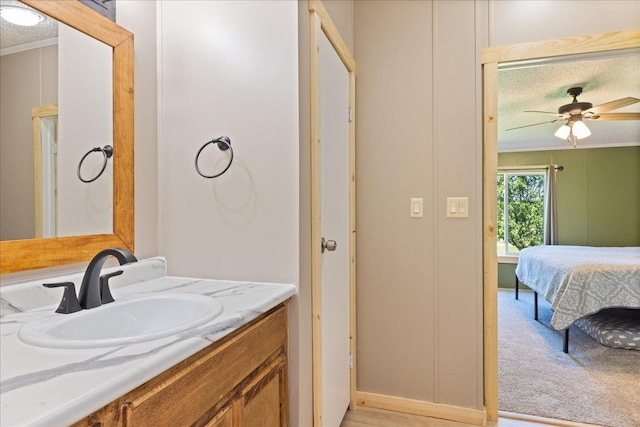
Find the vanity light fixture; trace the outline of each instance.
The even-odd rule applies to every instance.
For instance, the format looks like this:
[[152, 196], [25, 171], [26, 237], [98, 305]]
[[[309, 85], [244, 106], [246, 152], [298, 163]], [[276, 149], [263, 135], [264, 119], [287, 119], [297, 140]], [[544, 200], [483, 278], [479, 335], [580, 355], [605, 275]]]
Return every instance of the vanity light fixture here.
[[34, 26], [45, 20], [45, 17], [41, 14], [33, 10], [20, 7], [10, 6], [2, 6], [0, 9], [0, 17], [13, 24], [21, 26]]

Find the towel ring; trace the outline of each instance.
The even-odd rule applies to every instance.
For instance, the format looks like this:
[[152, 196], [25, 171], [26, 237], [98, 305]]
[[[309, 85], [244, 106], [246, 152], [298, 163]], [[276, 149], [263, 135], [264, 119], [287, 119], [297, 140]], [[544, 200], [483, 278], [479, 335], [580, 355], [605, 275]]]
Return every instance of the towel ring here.
[[[112, 157], [113, 153], [113, 147], [110, 145], [106, 145], [103, 147], [95, 147], [86, 153], [82, 158], [77, 168], [77, 175], [80, 181], [86, 183], [90, 183], [98, 179], [102, 175], [106, 168], [108, 161], [108, 159]], [[81, 168], [83, 163], [88, 156], [94, 152], [102, 152], [104, 158], [104, 162], [102, 167], [99, 173], [94, 177], [92, 179], [86, 180], [82, 177], [81, 172]]]
[[[205, 178], [209, 179], [219, 177], [227, 171], [231, 165], [233, 160], [233, 151], [229, 137], [225, 136], [220, 136], [219, 138], [213, 139], [205, 143], [198, 151], [195, 160], [195, 167], [199, 175]], [[224, 169], [220, 172], [216, 174], [212, 175], [207, 175], [202, 172], [199, 167], [199, 159], [201, 152], [210, 144], [217, 144], [219, 149], [222, 151], [230, 150], [230, 158], [228, 163]]]

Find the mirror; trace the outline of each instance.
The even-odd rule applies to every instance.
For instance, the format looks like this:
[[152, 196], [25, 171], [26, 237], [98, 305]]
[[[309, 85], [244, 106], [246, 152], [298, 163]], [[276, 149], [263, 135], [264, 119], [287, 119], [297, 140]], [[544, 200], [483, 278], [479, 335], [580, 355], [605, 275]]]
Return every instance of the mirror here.
[[[0, 64], [2, 78], [0, 82], [0, 176], [0, 240], [13, 240], [93, 234], [112, 233], [112, 169], [110, 160], [101, 178], [89, 183], [82, 183], [77, 176], [78, 163], [85, 153], [96, 146], [112, 145], [112, 47], [49, 17], [45, 17], [43, 21], [34, 26], [15, 25], [4, 19], [0, 19], [3, 36], [0, 40]], [[82, 176], [95, 177], [105, 162], [102, 153], [98, 152], [87, 157], [83, 163]], [[27, 7], [14, 0], [0, 0], [0, 6]]]
[[[113, 70], [105, 81], [94, 80], [91, 84], [93, 88], [112, 93], [107, 113], [93, 111], [97, 115], [111, 117], [106, 128], [94, 127], [90, 132], [92, 138], [99, 136], [101, 141], [91, 141], [87, 149], [104, 145], [103, 140], [112, 140], [113, 156], [109, 161], [111, 176], [103, 175], [99, 181], [110, 184], [112, 190], [104, 194], [91, 194], [94, 203], [101, 203], [111, 195], [112, 201], [107, 207], [102, 207], [112, 218], [105, 224], [100, 224], [98, 229], [74, 228], [70, 226], [68, 233], [74, 235], [59, 237], [0, 241], [0, 274], [72, 263], [89, 260], [96, 252], [110, 246], [126, 248], [132, 251], [134, 246], [133, 185], [133, 35], [119, 26], [77, 2], [55, 1], [21, 0], [27, 5], [79, 32], [91, 37], [89, 44], [100, 42], [106, 45], [110, 66], [100, 67]], [[58, 131], [62, 132], [64, 116], [61, 108]], [[90, 102], [95, 94], [86, 97], [86, 92], [81, 102]], [[77, 166], [72, 166], [73, 176]], [[65, 100], [59, 99], [61, 106]]]

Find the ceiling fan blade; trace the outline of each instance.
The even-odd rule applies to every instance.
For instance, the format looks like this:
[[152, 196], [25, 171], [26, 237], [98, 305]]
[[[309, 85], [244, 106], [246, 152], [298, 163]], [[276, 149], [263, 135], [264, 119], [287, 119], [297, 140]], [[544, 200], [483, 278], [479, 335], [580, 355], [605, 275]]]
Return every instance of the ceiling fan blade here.
[[640, 113], [602, 113], [604, 114], [595, 115], [585, 118], [592, 120], [604, 121], [611, 120], [640, 120]]
[[640, 99], [632, 97], [626, 97], [616, 100], [612, 101], [593, 107], [585, 112], [583, 115], [589, 113], [592, 115], [598, 115], [598, 114], [621, 108], [640, 102]]
[[526, 110], [528, 111], [523, 111], [525, 112], [538, 113], [551, 115], [559, 117], [565, 117], [565, 115], [564, 114], [560, 114], [556, 112], [539, 111], [535, 110]]
[[548, 124], [564, 121], [564, 119], [557, 119], [555, 120], [538, 123], [523, 126], [507, 129], [504, 130], [506, 131], [514, 130], [518, 129], [535, 126], [544, 124]]

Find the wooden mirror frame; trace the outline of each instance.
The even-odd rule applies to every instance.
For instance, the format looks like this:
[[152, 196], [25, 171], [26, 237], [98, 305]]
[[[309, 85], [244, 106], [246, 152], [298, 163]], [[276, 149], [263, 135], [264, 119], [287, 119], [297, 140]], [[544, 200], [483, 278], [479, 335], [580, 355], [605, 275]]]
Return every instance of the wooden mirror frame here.
[[25, 4], [113, 48], [113, 144], [114, 148], [113, 167], [113, 234], [100, 234], [38, 239], [32, 239], [5, 241], [0, 241], [0, 274], [76, 263], [89, 260], [99, 251], [108, 247], [120, 247], [134, 251], [134, 105], [133, 34], [77, 1], [35, 0], [20, 0]]
[[497, 307], [497, 213], [496, 184], [498, 164], [497, 138], [498, 134], [498, 68], [500, 63], [535, 60], [546, 58], [640, 48], [640, 30], [636, 29], [554, 40], [524, 43], [505, 46], [484, 48], [481, 52], [481, 61], [483, 77], [483, 261], [484, 373], [484, 402], [488, 421], [498, 420], [498, 330]]

